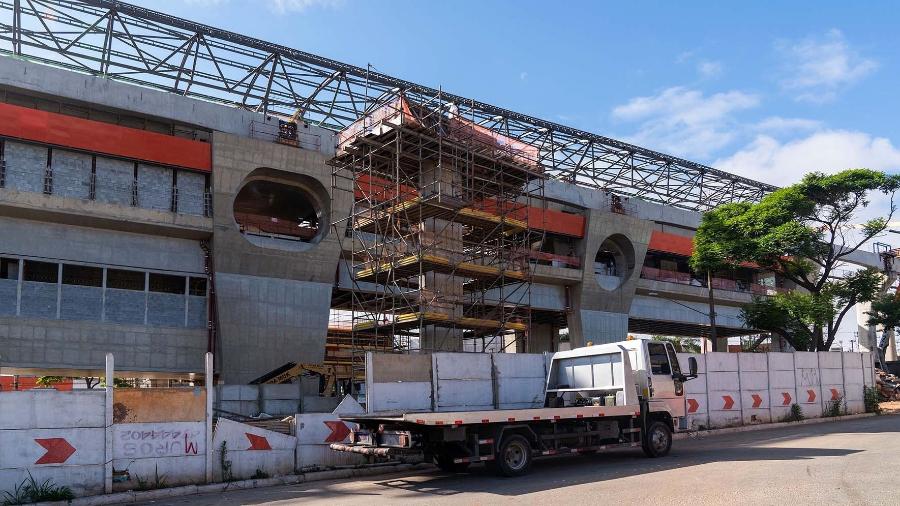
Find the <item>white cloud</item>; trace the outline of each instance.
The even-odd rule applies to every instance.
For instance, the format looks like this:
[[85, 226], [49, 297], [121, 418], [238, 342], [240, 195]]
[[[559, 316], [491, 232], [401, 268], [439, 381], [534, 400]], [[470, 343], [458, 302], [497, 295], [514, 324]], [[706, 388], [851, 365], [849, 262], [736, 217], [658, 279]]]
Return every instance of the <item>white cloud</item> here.
[[312, 8], [332, 8], [341, 6], [345, 0], [268, 0], [269, 8], [277, 13], [283, 14], [289, 12], [303, 12]]
[[900, 165], [900, 148], [894, 146], [888, 138], [875, 137], [863, 132], [842, 130], [823, 130], [794, 141], [782, 142], [769, 135], [760, 135], [742, 149], [730, 156], [713, 162], [714, 167], [743, 176], [781, 186], [788, 185], [798, 181], [805, 174], [812, 171], [831, 173], [850, 168], [866, 168], [896, 172]]
[[822, 128], [822, 122], [803, 118], [788, 118], [777, 116], [772, 116], [763, 119], [752, 126], [752, 130], [766, 134], [789, 134], [805, 133], [811, 130], [816, 130]]
[[839, 91], [857, 82], [877, 69], [878, 64], [875, 60], [863, 57], [848, 44], [841, 31], [834, 29], [828, 32], [822, 37], [812, 37], [796, 41], [780, 41], [776, 43], [776, 49], [785, 60], [786, 71], [780, 82], [783, 89], [794, 94], [796, 100], [818, 103], [828, 102], [834, 99]]
[[720, 76], [723, 72], [723, 66], [721, 62], [704, 60], [697, 63], [697, 70], [700, 75], [705, 78], [712, 78]]
[[527, 79], [528, 75], [528, 73], [523, 71], [524, 72], [521, 72], [519, 76], [520, 80], [524, 81]]
[[686, 157], [706, 157], [732, 142], [737, 134], [732, 113], [758, 106], [761, 100], [755, 95], [739, 91], [730, 91], [706, 96], [700, 91], [682, 87], [671, 87], [654, 96], [637, 97], [613, 109], [612, 118], [627, 122], [640, 122], [637, 133], [629, 138], [632, 142]]

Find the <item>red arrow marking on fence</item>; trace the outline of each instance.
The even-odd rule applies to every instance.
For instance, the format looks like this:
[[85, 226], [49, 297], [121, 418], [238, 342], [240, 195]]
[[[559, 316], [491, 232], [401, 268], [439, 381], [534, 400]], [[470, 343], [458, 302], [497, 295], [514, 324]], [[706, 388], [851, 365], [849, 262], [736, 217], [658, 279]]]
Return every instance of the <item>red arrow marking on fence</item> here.
[[344, 441], [351, 432], [350, 428], [346, 424], [341, 421], [324, 421], [323, 423], [332, 431], [325, 440], [326, 443], [335, 443]]
[[244, 433], [250, 442], [250, 447], [246, 450], [270, 450], [272, 449], [266, 437], [256, 435], [249, 433]]
[[34, 463], [36, 464], [60, 464], [66, 462], [69, 457], [77, 451], [65, 438], [48, 438], [46, 439], [35, 439], [35, 442], [47, 450], [45, 454]]
[[838, 400], [840, 396], [840, 392], [836, 389], [835, 388], [831, 388], [830, 390], [832, 395], [831, 396], [831, 400], [836, 401], [834, 400]]
[[783, 406], [786, 406], [790, 404], [792, 399], [791, 395], [787, 392], [782, 392], [783, 400]]
[[758, 394], [752, 394], [753, 402], [752, 407], [755, 408], [759, 408], [763, 400]]
[[808, 390], [807, 389], [808, 397], [808, 402], [814, 402], [816, 398], [816, 394], [815, 390], [810, 390], [812, 389]]
[[699, 407], [699, 404], [697, 400], [690, 398], [688, 400], [687, 398], [688, 409], [688, 413], [692, 413], [696, 412]]
[[723, 395], [722, 397], [724, 401], [724, 404], [723, 409], [728, 410], [732, 408], [734, 404], [734, 401], [732, 397], [728, 395]]

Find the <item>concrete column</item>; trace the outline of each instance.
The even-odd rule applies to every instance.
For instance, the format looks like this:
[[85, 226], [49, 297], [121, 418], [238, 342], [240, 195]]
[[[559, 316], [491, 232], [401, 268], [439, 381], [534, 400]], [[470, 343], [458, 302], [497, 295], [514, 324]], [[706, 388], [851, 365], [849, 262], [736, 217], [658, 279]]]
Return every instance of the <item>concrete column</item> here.
[[213, 455], [214, 451], [212, 443], [212, 431], [214, 390], [213, 377], [214, 358], [212, 353], [208, 352], [205, 355], [205, 372], [204, 381], [206, 393], [205, 445], [206, 449], [205, 460], [205, 475], [206, 483], [212, 483], [213, 479]]
[[105, 396], [105, 448], [104, 485], [105, 493], [109, 494], [112, 493], [113, 454], [113, 430], [114, 376], [114, 357], [112, 353], [106, 353], [105, 358], [106, 389]]

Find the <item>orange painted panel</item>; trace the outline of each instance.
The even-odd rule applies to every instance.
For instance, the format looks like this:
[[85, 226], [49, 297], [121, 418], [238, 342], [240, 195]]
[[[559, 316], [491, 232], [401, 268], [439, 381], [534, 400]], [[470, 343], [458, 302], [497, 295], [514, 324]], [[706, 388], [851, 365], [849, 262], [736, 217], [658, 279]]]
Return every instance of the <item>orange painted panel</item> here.
[[650, 240], [648, 248], [650, 250], [670, 253], [682, 256], [691, 256], [693, 248], [693, 242], [692, 238], [676, 234], [667, 233], [659, 231], [653, 231]]
[[[46, 388], [37, 385], [37, 377], [31, 376], [18, 376], [18, 390], [28, 390], [38, 388]], [[0, 376], [0, 391], [11, 391], [17, 388], [15, 384], [16, 380], [14, 376]], [[73, 388], [73, 382], [71, 378], [64, 378], [61, 382], [54, 384], [51, 388], [61, 391], [71, 391]]]
[[211, 172], [211, 147], [208, 143], [74, 117], [7, 104], [0, 102], [0, 135], [13, 138], [138, 160], [199, 170]]
[[[531, 228], [543, 230], [550, 232], [579, 238], [584, 236], [585, 216], [554, 210], [541, 208], [536, 206], [526, 207], [514, 204], [509, 204], [504, 207], [515, 207], [507, 211], [512, 218], [528, 222]], [[500, 205], [495, 199], [486, 199], [473, 207], [488, 212], [498, 214]]]

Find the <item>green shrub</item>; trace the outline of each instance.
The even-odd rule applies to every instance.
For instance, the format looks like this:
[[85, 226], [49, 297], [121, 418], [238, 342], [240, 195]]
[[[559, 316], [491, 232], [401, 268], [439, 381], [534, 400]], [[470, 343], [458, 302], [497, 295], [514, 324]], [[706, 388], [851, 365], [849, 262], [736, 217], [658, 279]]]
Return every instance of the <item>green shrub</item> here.
[[865, 413], [872, 413], [881, 414], [882, 410], [880, 403], [882, 400], [880, 390], [874, 386], [864, 387], [864, 395]]
[[842, 395], [834, 399], [829, 401], [826, 405], [823, 413], [823, 417], [838, 417], [846, 414], [846, 409], [844, 401], [844, 396]]
[[61, 501], [68, 501], [74, 499], [74, 494], [68, 486], [55, 485], [49, 478], [40, 483], [36, 481], [29, 471], [28, 477], [19, 484], [17, 484], [12, 492], [4, 492], [3, 505], [13, 505], [33, 503], [38, 502]]
[[793, 403], [790, 408], [789, 413], [784, 416], [781, 420], [783, 422], [797, 422], [802, 421], [805, 417], [802, 410], [801, 406], [797, 403]]

